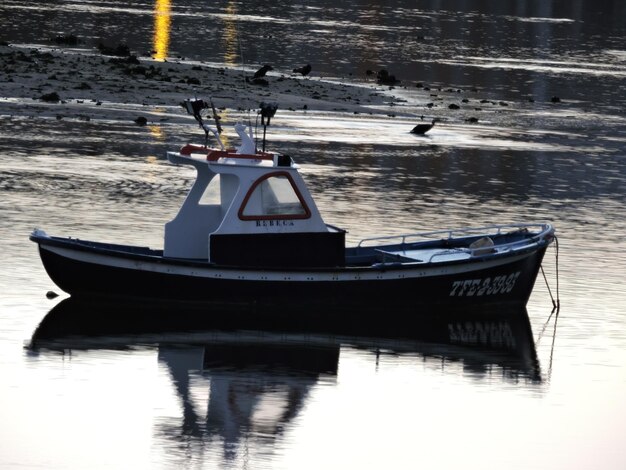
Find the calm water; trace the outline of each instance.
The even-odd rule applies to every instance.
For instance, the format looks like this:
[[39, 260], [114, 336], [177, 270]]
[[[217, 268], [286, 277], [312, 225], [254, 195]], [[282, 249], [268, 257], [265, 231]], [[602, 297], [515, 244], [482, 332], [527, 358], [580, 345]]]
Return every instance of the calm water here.
[[[550, 221], [559, 235], [559, 290], [562, 307], [556, 318], [545, 282], [539, 278], [526, 312], [503, 312], [497, 316], [443, 319], [425, 325], [412, 341], [232, 330], [228, 311], [208, 318], [195, 312], [171, 312], [144, 306], [79, 304], [63, 296], [48, 301], [46, 291], [59, 291], [46, 275], [28, 235], [33, 228], [89, 239], [162, 246], [163, 223], [174, 216], [194, 175], [191, 170], [168, 165], [163, 154], [188, 139], [193, 128], [172, 123], [142, 128], [123, 122], [62, 120], [0, 116], [0, 234], [4, 245], [0, 253], [0, 468], [468, 468], [625, 469], [626, 393], [626, 101], [626, 3], [619, 1], [418, 2], [225, 2], [133, 2], [101, 1], [31, 2], [7, 0], [0, 5], [0, 40], [41, 45], [58, 33], [79, 35], [87, 48], [100, 41], [126, 40], [133, 49], [228, 65], [239, 65], [239, 42], [249, 68], [267, 62], [284, 71], [311, 61], [314, 77], [368, 83], [364, 70], [386, 67], [406, 84], [389, 92], [403, 99], [394, 110], [443, 118], [427, 138], [409, 135], [413, 119], [280, 111], [271, 130], [271, 146], [296, 158], [327, 222], [348, 229], [351, 243], [365, 236], [513, 221]], [[155, 10], [170, 3], [166, 41], [155, 44]], [[469, 100], [469, 111], [424, 106], [452, 93]], [[555, 251], [549, 250], [544, 265], [553, 295], [556, 287]], [[468, 113], [480, 118], [478, 125], [465, 123]], [[414, 87], [419, 80], [430, 92]]]

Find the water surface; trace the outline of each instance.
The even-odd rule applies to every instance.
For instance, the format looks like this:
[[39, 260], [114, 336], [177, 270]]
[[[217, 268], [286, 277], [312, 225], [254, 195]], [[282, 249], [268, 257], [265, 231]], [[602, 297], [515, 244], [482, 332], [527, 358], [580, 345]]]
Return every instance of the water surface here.
[[[162, 247], [163, 223], [173, 218], [194, 176], [192, 169], [169, 166], [163, 154], [195, 135], [195, 128], [168, 121], [149, 128], [124, 122], [0, 116], [0, 235], [5, 245], [0, 253], [0, 366], [4, 376], [0, 390], [0, 468], [414, 468], [624, 468], [626, 312], [626, 226], [625, 5], [619, 1], [535, 2], [401, 2], [169, 2], [66, 1], [57, 3], [9, 0], [0, 5], [1, 40], [23, 44], [48, 44], [50, 35], [75, 33], [85, 41], [80, 47], [122, 40], [146, 55], [154, 50], [156, 17], [169, 9], [167, 55], [231, 66], [254, 67], [267, 62], [284, 71], [311, 61], [314, 77], [372, 84], [365, 71], [386, 67], [403, 82], [388, 93], [402, 99], [395, 110], [443, 119], [425, 138], [407, 133], [418, 118], [361, 115], [280, 110], [270, 130], [271, 147], [295, 157], [327, 223], [347, 228], [349, 243], [368, 236], [515, 221], [549, 221], [556, 226], [559, 239], [559, 315], [551, 314], [556, 287], [555, 250], [549, 249], [544, 265], [551, 291], [540, 276], [526, 312], [504, 312], [498, 317], [443, 321], [444, 338], [431, 323], [412, 341], [232, 330], [204, 315], [125, 306], [77, 305], [63, 296], [49, 301], [44, 293], [56, 289], [44, 271], [28, 235], [35, 226], [57, 235]], [[443, 96], [458, 96], [459, 114], [435, 103]], [[474, 126], [464, 120], [472, 114], [480, 119]]]

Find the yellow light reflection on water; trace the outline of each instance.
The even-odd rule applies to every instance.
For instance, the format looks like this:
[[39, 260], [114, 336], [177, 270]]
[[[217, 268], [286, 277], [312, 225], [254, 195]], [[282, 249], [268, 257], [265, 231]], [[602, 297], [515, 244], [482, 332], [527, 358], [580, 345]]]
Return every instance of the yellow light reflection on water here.
[[223, 37], [225, 46], [224, 59], [225, 64], [231, 66], [236, 64], [238, 53], [238, 46], [237, 17], [237, 4], [234, 2], [229, 2], [225, 9], [224, 26], [224, 30]]
[[154, 14], [154, 31], [153, 42], [154, 58], [161, 61], [166, 59], [168, 55], [170, 37], [171, 23], [171, 0], [156, 0]]
[[164, 141], [165, 137], [162, 127], [159, 125], [150, 125], [148, 126], [147, 126], [150, 133], [155, 139], [159, 141]]

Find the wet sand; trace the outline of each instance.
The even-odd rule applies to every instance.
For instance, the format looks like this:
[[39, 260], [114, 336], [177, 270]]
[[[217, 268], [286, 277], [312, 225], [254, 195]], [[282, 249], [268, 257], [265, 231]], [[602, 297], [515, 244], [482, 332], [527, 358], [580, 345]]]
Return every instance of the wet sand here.
[[254, 70], [228, 67], [176, 58], [159, 61], [149, 56], [138, 56], [131, 51], [130, 55], [116, 56], [96, 49], [1, 43], [0, 48], [0, 115], [11, 116], [90, 120], [94, 119], [128, 121], [143, 117], [150, 123], [187, 118], [179, 103], [187, 97], [212, 98], [219, 109], [245, 110], [258, 108], [261, 101], [278, 102], [281, 111], [316, 111], [391, 117], [409, 117], [428, 121], [435, 117], [440, 120], [474, 124], [485, 115], [478, 106], [500, 108], [507, 103], [479, 99], [476, 89], [461, 90], [440, 88], [432, 91], [421, 83], [404, 81], [397, 84], [379, 83], [374, 72], [367, 76], [339, 78], [315, 75], [303, 77], [288, 70], [274, 70], [267, 73], [260, 84], [253, 83]]
[[373, 82], [369, 84], [339, 83], [326, 80], [322, 77], [302, 77], [286, 71], [271, 71], [264, 78], [266, 84], [254, 84], [251, 80], [254, 72], [176, 59], [157, 61], [150, 57], [106, 55], [97, 50], [61, 48], [5, 44], [0, 47], [0, 114], [7, 115], [55, 117], [59, 119], [134, 119], [140, 115], [149, 119], [163, 119], [163, 113], [152, 116], [156, 108], [177, 106], [186, 97], [212, 98], [218, 107], [243, 110], [256, 109], [261, 101], [278, 102], [282, 110], [310, 110], [376, 114], [393, 103], [394, 98]]

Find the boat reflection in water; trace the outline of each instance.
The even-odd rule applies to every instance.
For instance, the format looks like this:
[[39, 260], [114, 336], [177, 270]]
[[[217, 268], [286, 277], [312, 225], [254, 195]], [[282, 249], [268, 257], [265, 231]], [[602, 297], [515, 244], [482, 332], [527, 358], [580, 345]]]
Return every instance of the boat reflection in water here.
[[[254, 447], [272, 447], [288, 424], [301, 410], [312, 387], [323, 377], [326, 382], [333, 382], [336, 378], [340, 347], [336, 345], [329, 347], [298, 343], [294, 344], [262, 341], [227, 335], [207, 340], [201, 345], [181, 347], [159, 344], [158, 360], [168, 368], [180, 399], [183, 411], [182, 421], [173, 418], [160, 424], [158, 433], [176, 441], [189, 437], [196, 438], [200, 444], [217, 440], [222, 443], [224, 459], [231, 460], [235, 458], [242, 442], [254, 441]], [[208, 404], [199, 406], [193, 399], [193, 387], [199, 380], [208, 382]]]
[[[420, 317], [419, 323], [395, 336], [389, 330], [373, 325], [369, 336], [351, 336], [330, 329], [302, 332], [295, 328], [274, 330], [267, 324], [265, 328], [239, 330], [237, 324], [250, 324], [251, 313], [231, 311], [208, 315], [205, 310], [188, 307], [149, 306], [144, 304], [107, 303], [69, 298], [61, 302], [48, 313], [34, 332], [29, 348], [32, 355], [64, 353], [75, 350], [153, 348], [158, 349], [158, 360], [169, 371], [182, 407], [182, 418], [170, 419], [158, 425], [158, 434], [173, 443], [191, 439], [200, 449], [212, 442], [223, 442], [223, 458], [230, 460], [236, 457], [241, 444], [272, 448], [305, 404], [312, 388], [321, 382], [335, 387], [340, 355], [362, 354], [375, 356], [377, 367], [383, 367], [396, 357], [408, 357], [412, 364], [427, 361], [442, 365], [442, 373], [446, 372], [446, 364], [461, 363], [463, 370], [477, 377], [502, 377], [503, 381], [540, 383], [542, 379], [528, 316], [525, 310], [438, 315], [431, 318]], [[198, 400], [193, 398], [193, 389], [200, 383], [208, 390], [208, 403], [198, 406]], [[383, 330], [385, 338], [378, 335]]]

